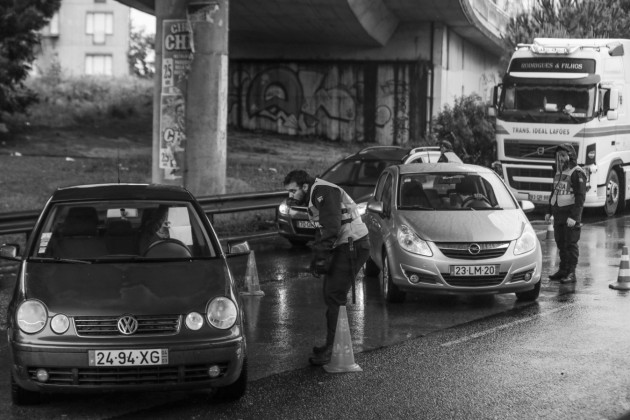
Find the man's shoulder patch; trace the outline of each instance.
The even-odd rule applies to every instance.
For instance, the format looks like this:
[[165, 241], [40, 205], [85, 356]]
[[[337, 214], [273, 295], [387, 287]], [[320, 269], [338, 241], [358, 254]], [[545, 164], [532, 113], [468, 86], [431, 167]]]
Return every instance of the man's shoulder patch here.
[[320, 195], [321, 196], [316, 197], [316, 200], [321, 203], [323, 201], [324, 197]]

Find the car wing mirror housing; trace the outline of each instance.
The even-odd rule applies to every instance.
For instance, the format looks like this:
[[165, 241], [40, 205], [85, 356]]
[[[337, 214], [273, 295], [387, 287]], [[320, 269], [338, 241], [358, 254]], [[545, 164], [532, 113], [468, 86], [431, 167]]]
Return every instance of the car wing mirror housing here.
[[367, 206], [367, 210], [370, 212], [380, 214], [378, 215], [383, 215], [383, 203], [379, 201], [374, 201], [376, 202], [369, 202]]
[[19, 245], [15, 244], [3, 244], [0, 248], [0, 258], [5, 259], [19, 261], [20, 259], [19, 257], [20, 249]]
[[242, 255], [249, 254], [250, 252], [250, 247], [248, 242], [246, 241], [241, 241], [237, 242], [228, 242], [227, 244], [228, 250], [228, 254], [233, 255]]
[[523, 212], [528, 213], [532, 212], [535, 208], [535, 206], [532, 201], [526, 200], [522, 200], [521, 202], [520, 200], [520, 205]]

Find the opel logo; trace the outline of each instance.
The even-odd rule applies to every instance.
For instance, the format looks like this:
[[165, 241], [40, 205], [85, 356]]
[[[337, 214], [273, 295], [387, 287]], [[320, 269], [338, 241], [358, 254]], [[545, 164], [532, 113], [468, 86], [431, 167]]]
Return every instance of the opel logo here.
[[544, 155], [545, 151], [545, 148], [543, 147], [538, 147], [537, 150], [537, 154], [541, 156]]
[[119, 318], [117, 323], [117, 327], [120, 332], [125, 335], [132, 335], [137, 331], [138, 327], [138, 322], [134, 316], [126, 315]]
[[480, 253], [481, 249], [481, 247], [476, 243], [471, 243], [468, 248], [468, 252], [473, 255], [476, 255]]

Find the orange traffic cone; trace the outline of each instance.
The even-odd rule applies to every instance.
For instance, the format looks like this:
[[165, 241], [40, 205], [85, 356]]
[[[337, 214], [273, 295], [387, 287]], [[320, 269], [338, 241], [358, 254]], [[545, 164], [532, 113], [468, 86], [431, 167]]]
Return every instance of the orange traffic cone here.
[[352, 346], [352, 342], [347, 315], [346, 306], [341, 306], [339, 312], [330, 363], [323, 366], [324, 370], [329, 373], [357, 372], [362, 371], [361, 367], [355, 363]]
[[264, 296], [264, 292], [260, 290], [259, 281], [255, 259], [255, 254], [253, 250], [249, 253], [246, 272], [245, 279], [245, 290], [240, 293], [243, 295], [260, 296]]
[[553, 224], [554, 220], [552, 216], [547, 226], [546, 236], [546, 240], [553, 239], [554, 239], [554, 231]]
[[609, 285], [610, 288], [620, 290], [630, 290], [630, 260], [627, 246], [623, 246], [622, 253], [619, 270], [618, 278], [617, 282]]

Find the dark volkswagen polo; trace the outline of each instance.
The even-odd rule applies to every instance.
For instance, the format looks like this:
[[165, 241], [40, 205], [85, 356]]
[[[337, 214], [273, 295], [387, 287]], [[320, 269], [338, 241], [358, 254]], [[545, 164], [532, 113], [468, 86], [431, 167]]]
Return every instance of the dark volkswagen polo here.
[[[48, 201], [21, 254], [18, 245], [4, 245], [0, 251], [2, 258], [21, 261], [16, 285], [7, 315], [13, 403], [20, 404], [34, 403], [42, 392], [50, 392], [214, 388], [220, 398], [237, 399], [246, 391], [247, 362], [242, 309], [226, 257], [234, 255], [224, 253], [214, 230], [203, 210], [192, 194], [183, 188], [163, 185], [112, 184], [71, 187], [57, 190]], [[244, 242], [239, 249], [243, 255], [249, 251]]]

